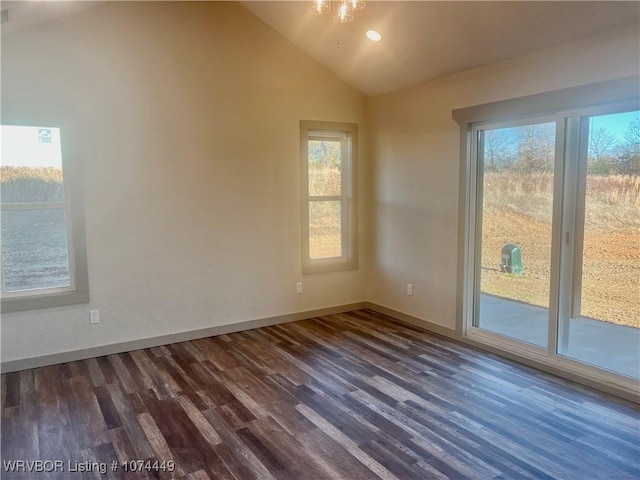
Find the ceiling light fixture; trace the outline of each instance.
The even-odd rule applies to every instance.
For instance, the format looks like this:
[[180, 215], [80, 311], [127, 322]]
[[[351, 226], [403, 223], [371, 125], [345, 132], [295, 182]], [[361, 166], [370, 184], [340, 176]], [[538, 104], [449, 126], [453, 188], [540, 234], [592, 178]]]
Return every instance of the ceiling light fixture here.
[[313, 13], [320, 15], [324, 14], [329, 12], [330, 10], [329, 2], [325, 0], [317, 0], [313, 3], [315, 4], [310, 8], [310, 12]]
[[365, 2], [361, 0], [340, 0], [336, 1], [330, 0], [314, 0], [309, 12], [319, 15], [322, 15], [331, 12], [332, 14], [332, 20], [337, 23], [348, 23], [354, 20], [353, 12], [363, 9], [365, 6]]
[[378, 32], [374, 30], [368, 30], [366, 33], [367, 38], [368, 38], [372, 41], [377, 42], [381, 40], [381, 34]]

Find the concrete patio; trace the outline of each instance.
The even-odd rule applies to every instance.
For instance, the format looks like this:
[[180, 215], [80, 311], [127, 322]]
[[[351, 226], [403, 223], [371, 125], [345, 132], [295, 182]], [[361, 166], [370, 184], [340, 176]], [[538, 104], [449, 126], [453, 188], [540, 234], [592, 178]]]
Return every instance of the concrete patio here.
[[[562, 354], [573, 359], [640, 380], [640, 329], [618, 325], [583, 317], [569, 319], [569, 332], [567, 349]], [[546, 347], [548, 335], [548, 309], [518, 302], [490, 295], [483, 294], [481, 298], [480, 311], [480, 325], [483, 329], [541, 347]]]

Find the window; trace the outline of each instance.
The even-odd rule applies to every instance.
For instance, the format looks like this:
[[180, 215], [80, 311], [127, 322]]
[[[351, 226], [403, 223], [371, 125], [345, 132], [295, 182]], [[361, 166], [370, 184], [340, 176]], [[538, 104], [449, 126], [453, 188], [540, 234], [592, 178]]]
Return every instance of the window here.
[[16, 115], [3, 111], [1, 131], [1, 187], [0, 191], [2, 252], [0, 261], [2, 313], [88, 302], [89, 296], [82, 205], [77, 160], [70, 155], [67, 138], [68, 130], [63, 122], [50, 118], [25, 121], [26, 115]]
[[637, 76], [455, 110], [452, 114], [461, 127], [460, 245], [458, 326], [463, 336], [522, 357], [616, 389], [617, 393], [635, 392], [640, 375], [639, 358], [640, 318], [637, 314], [639, 297], [627, 293], [637, 288], [638, 255], [631, 253], [640, 223], [637, 195], [631, 187], [640, 181], [640, 102]]
[[354, 184], [355, 186], [355, 172], [354, 165], [357, 158], [357, 125], [338, 123], [301, 121], [302, 195], [303, 255], [303, 273], [316, 273], [357, 268], [355, 233], [356, 229]]

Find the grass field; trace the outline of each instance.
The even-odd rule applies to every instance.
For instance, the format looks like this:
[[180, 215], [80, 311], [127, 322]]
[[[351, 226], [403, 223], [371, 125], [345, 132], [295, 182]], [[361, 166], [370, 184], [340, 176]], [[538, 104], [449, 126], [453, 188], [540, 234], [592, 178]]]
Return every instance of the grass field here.
[[[341, 233], [341, 217], [340, 202], [332, 201], [316, 201], [310, 203], [309, 210], [310, 258], [327, 258], [338, 257], [342, 256]], [[309, 191], [311, 195], [339, 195], [341, 190], [341, 173], [339, 168], [320, 165], [309, 169]]]
[[54, 202], [64, 202], [64, 192], [62, 178], [62, 170], [50, 167], [38, 168], [2, 166], [0, 170], [0, 197], [3, 203], [35, 203], [46, 204], [48, 208], [3, 210], [1, 218], [2, 252], [4, 289], [9, 291], [68, 286], [70, 281], [66, 220], [64, 208], [50, 208]]
[[[484, 292], [544, 307], [549, 307], [549, 297], [551, 240], [552, 180], [550, 175], [486, 172], [484, 197], [481, 288]], [[582, 281], [582, 295], [581, 316], [640, 328], [640, 177], [613, 175], [609, 176], [588, 176], [587, 190]], [[506, 243], [517, 243], [522, 249], [523, 275], [518, 276], [500, 273], [501, 249]]]

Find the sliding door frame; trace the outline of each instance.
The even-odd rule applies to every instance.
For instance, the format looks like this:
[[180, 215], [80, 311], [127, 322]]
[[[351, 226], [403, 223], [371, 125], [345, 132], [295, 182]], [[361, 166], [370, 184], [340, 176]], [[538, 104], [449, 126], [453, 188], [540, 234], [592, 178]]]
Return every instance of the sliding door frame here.
[[570, 319], [580, 316], [582, 296], [582, 284], [584, 240], [586, 207], [586, 188], [590, 117], [637, 111], [640, 107], [637, 101], [626, 100], [593, 107], [588, 107], [565, 112], [566, 140], [570, 150], [565, 152], [565, 157], [571, 161], [566, 162], [564, 188], [565, 196], [562, 227], [564, 238], [570, 238], [569, 242], [563, 241], [561, 245], [561, 255], [562, 261], [561, 270], [563, 274], [560, 285], [560, 296], [562, 301], [559, 308], [558, 327], [558, 343], [550, 343], [551, 346], [556, 346], [553, 353], [564, 359], [570, 359], [563, 354], [568, 348]]
[[[620, 109], [634, 110], [640, 108], [640, 76], [625, 78], [565, 89], [455, 110], [451, 114], [460, 127], [460, 183], [458, 233], [458, 281], [456, 334], [461, 340], [560, 375], [638, 402], [639, 381], [583, 363], [557, 353], [558, 327], [562, 315], [570, 312], [575, 292], [571, 290], [575, 275], [574, 241], [576, 232], [575, 204], [556, 194], [576, 197], [578, 161], [564, 161], [565, 156], [575, 158], [580, 155], [580, 117], [597, 115], [601, 112], [614, 112]], [[503, 122], [514, 123], [533, 123], [544, 117], [556, 119], [556, 155], [554, 173], [554, 198], [552, 232], [551, 287], [550, 293], [548, 349], [541, 349], [482, 332], [472, 325], [476, 307], [476, 240], [478, 233], [475, 223], [477, 211], [476, 199], [478, 194], [478, 159], [474, 155], [479, 145], [477, 131], [484, 124], [498, 125]]]
[[[540, 357], [546, 356], [547, 348], [527, 343], [493, 332], [475, 324], [479, 318], [480, 306], [480, 291], [482, 250], [482, 229], [484, 184], [484, 131], [549, 123], [555, 123], [555, 140], [553, 173], [554, 177], [553, 194], [554, 199], [562, 187], [562, 183], [558, 176], [562, 176], [562, 167], [561, 156], [562, 142], [558, 140], [558, 133], [561, 123], [556, 116], [545, 115], [521, 119], [516, 121], [484, 122], [472, 123], [471, 128], [471, 160], [469, 164], [472, 190], [469, 194], [469, 209], [471, 213], [467, 227], [469, 234], [468, 252], [469, 264], [468, 270], [471, 301], [471, 309], [462, 330], [466, 336], [497, 347], [517, 352], [522, 350], [533, 356]], [[557, 285], [557, 267], [558, 257], [554, 255], [556, 250], [554, 246], [557, 242], [555, 226], [560, 212], [555, 211], [558, 202], [554, 200], [552, 214], [552, 232], [550, 258], [550, 294], [548, 306], [548, 325], [557, 315], [557, 311], [552, 307], [558, 303], [552, 286]]]

